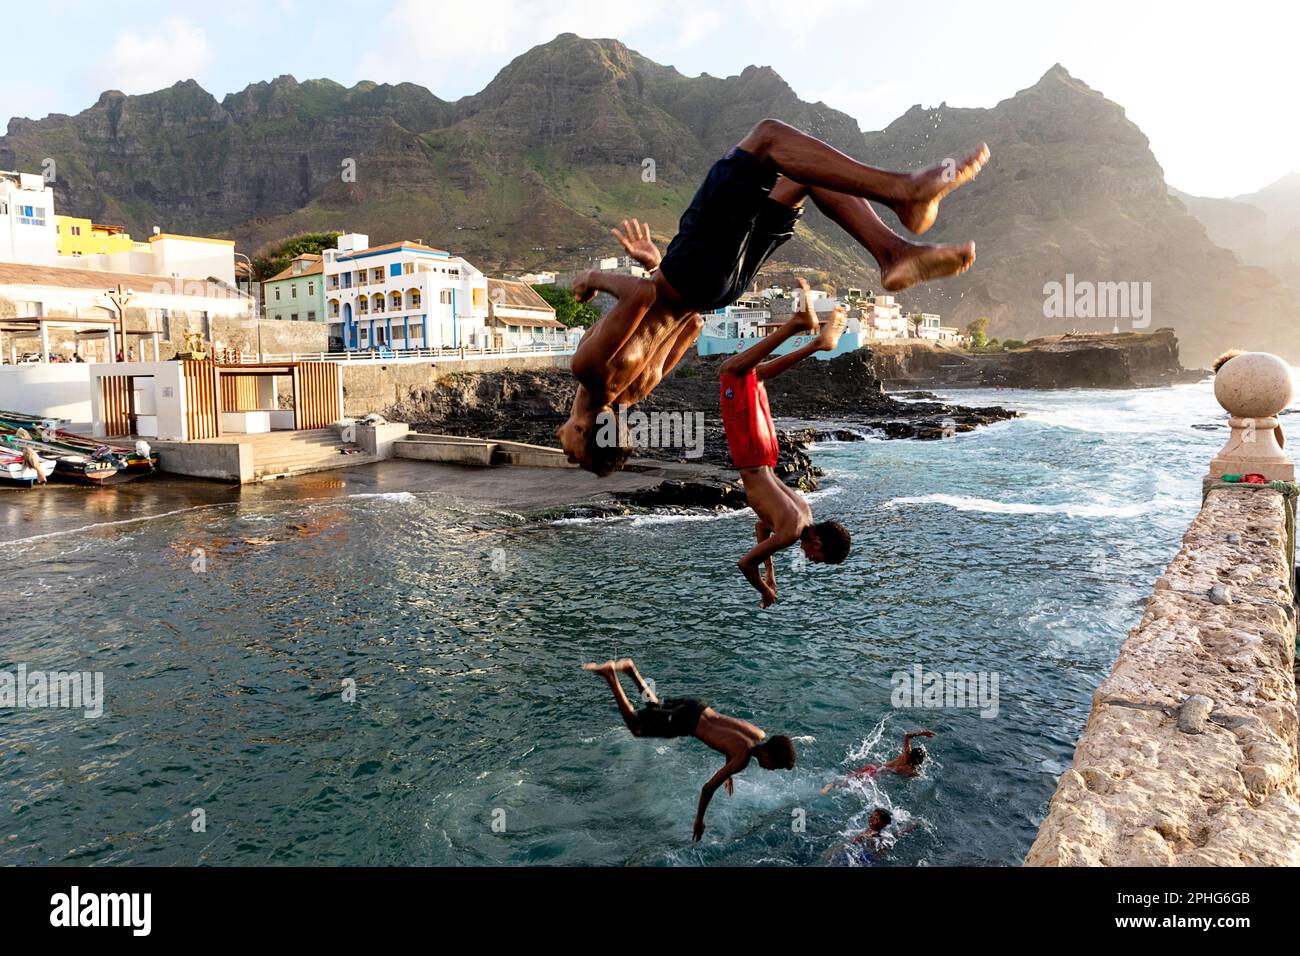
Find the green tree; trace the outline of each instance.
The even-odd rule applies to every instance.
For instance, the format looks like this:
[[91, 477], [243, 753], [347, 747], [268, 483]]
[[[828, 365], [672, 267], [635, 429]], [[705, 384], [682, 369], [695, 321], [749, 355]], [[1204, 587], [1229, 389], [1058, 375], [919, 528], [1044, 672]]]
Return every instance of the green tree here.
[[1002, 344], [1003, 349], [1007, 351], [1018, 349], [1023, 347], [1026, 343], [1022, 340], [1016, 339], [1007, 339]]
[[601, 318], [599, 310], [589, 302], [578, 302], [571, 289], [565, 288], [552, 284], [533, 285], [533, 289], [556, 310], [556, 319], [567, 327], [589, 327]]
[[253, 267], [255, 281], [266, 281], [287, 268], [291, 260], [302, 254], [319, 254], [325, 249], [334, 248], [341, 232], [306, 232], [287, 237], [265, 245], [251, 258]]
[[975, 320], [967, 324], [966, 331], [971, 339], [971, 347], [975, 350], [983, 350], [988, 344], [987, 330], [989, 323], [989, 318], [983, 317]]

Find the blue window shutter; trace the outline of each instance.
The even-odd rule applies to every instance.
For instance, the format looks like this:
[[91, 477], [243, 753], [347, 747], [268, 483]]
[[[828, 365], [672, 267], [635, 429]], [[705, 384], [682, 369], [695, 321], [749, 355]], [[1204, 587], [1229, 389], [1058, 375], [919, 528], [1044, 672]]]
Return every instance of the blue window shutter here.
[[390, 265], [390, 276], [395, 277], [402, 275], [400, 263], [394, 263]]

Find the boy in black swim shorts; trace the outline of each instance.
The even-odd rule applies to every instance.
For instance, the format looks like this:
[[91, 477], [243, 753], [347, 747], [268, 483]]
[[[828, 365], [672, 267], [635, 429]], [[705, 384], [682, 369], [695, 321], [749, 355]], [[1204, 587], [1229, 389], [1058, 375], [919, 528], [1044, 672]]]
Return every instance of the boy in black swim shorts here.
[[[789, 737], [780, 735], [768, 738], [763, 730], [749, 722], [721, 714], [701, 700], [690, 698], [666, 698], [660, 701], [629, 659], [583, 664], [585, 670], [599, 674], [607, 680], [625, 723], [634, 736], [660, 738], [693, 736], [725, 756], [727, 762], [702, 788], [693, 830], [693, 839], [699, 840], [704, 831], [704, 816], [709, 803], [717, 789], [725, 784], [729, 795], [735, 790], [731, 778], [746, 768], [752, 758], [764, 769], [793, 769], [796, 761], [795, 749]], [[639, 710], [633, 708], [619, 680], [619, 673], [629, 673], [637, 686], [646, 705]]]

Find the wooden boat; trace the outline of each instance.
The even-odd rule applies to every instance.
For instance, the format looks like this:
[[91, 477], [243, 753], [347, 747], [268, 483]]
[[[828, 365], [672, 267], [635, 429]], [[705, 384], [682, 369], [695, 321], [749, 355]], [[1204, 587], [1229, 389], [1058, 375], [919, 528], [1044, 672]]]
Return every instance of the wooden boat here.
[[15, 450], [2, 449], [0, 453], [0, 485], [23, 487], [29, 488], [40, 480], [42, 475], [48, 478], [55, 471], [56, 463], [53, 459], [37, 457], [41, 470], [41, 474], [37, 473], [28, 456]]
[[0, 434], [0, 449], [21, 456], [24, 450], [31, 449], [44, 461], [53, 461], [53, 471], [49, 477], [85, 484], [99, 485], [119, 472], [117, 459], [110, 453], [87, 455], [73, 452], [22, 436], [12, 432]]
[[105, 441], [57, 429], [50, 420], [15, 412], [0, 411], [0, 438], [24, 431], [28, 438], [68, 455], [102, 459], [109, 457], [113, 459], [116, 471], [135, 477], [154, 473], [157, 469], [158, 455], [149, 448], [147, 442], [140, 441], [131, 446], [121, 442]]

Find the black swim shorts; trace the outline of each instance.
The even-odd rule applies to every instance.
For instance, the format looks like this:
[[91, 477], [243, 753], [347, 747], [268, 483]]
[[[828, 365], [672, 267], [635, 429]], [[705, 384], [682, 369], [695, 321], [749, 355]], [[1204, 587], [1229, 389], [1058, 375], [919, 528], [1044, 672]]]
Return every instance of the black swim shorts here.
[[692, 698], [665, 698], [658, 703], [650, 703], [636, 713], [641, 737], [671, 738], [693, 735], [702, 713], [709, 705], [703, 701]]
[[769, 195], [779, 176], [775, 167], [738, 148], [733, 148], [712, 167], [680, 221], [678, 231], [661, 262], [660, 271], [689, 307], [704, 313], [732, 304], [747, 290], [763, 264], [792, 234], [803, 211], [772, 200]]

